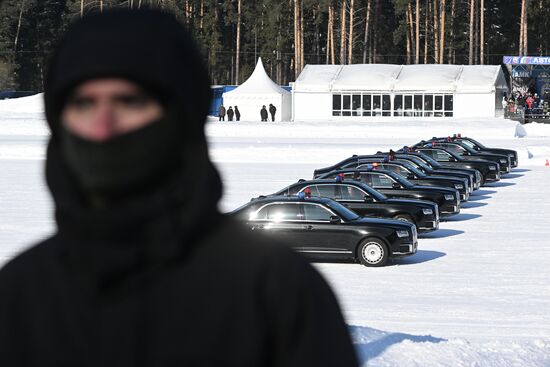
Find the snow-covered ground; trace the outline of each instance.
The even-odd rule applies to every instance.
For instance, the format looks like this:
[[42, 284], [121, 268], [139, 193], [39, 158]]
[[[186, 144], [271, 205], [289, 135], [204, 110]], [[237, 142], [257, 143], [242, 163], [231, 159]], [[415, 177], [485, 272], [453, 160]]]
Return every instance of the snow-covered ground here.
[[[476, 191], [459, 215], [442, 223], [440, 230], [419, 238], [419, 253], [386, 267], [373, 269], [354, 264], [318, 263], [314, 265], [331, 284], [339, 299], [363, 365], [375, 366], [550, 366], [550, 205], [550, 167], [545, 166], [546, 159], [550, 158], [550, 125], [517, 125], [513, 122], [496, 119], [383, 119], [368, 122], [264, 123], [208, 121], [207, 132], [211, 146], [210, 152], [224, 178], [225, 192], [220, 207], [227, 212], [257, 195], [271, 193], [301, 178], [310, 178], [314, 168], [330, 165], [353, 154], [362, 154], [412, 144], [423, 138], [461, 133], [475, 138], [489, 146], [517, 149], [521, 165], [500, 181]], [[43, 179], [43, 161], [48, 132], [43, 119], [40, 96], [0, 102], [0, 204], [0, 265], [30, 244], [54, 231], [51, 201]]]

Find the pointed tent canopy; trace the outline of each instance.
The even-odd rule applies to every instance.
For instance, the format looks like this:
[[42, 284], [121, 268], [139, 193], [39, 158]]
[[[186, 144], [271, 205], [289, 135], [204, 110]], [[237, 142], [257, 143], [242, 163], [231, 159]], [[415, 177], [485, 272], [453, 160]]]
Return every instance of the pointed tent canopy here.
[[223, 94], [223, 103], [226, 108], [237, 105], [241, 114], [241, 120], [246, 121], [256, 121], [260, 120], [260, 110], [264, 104], [268, 109], [269, 104], [273, 104], [277, 109], [275, 116], [275, 121], [289, 121], [291, 110], [291, 93], [282, 88], [270, 79], [264, 68], [261, 58], [259, 58], [254, 71], [248, 79], [241, 85], [235, 89]]

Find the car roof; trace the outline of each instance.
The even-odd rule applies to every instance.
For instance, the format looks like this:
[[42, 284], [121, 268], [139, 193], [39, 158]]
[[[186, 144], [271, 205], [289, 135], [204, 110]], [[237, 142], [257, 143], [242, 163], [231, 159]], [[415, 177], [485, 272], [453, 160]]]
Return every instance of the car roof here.
[[287, 202], [291, 203], [298, 202], [307, 202], [322, 203], [326, 203], [333, 200], [323, 197], [312, 197], [302, 198], [296, 195], [287, 196], [279, 195], [269, 195], [267, 196], [260, 196], [256, 198], [250, 200], [256, 204], [258, 203], [281, 202]]

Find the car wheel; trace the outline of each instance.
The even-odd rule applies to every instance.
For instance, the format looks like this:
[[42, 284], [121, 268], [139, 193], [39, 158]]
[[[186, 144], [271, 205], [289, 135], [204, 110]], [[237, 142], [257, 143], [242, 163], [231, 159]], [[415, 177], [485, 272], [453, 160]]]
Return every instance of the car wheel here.
[[378, 239], [372, 238], [368, 238], [361, 243], [358, 250], [358, 257], [361, 263], [362, 264], [369, 267], [375, 267], [384, 266], [389, 258], [388, 249], [385, 243]]
[[393, 218], [397, 220], [405, 221], [410, 223], [415, 224], [414, 220], [413, 219], [410, 215], [404, 214], [399, 214], [393, 217]]

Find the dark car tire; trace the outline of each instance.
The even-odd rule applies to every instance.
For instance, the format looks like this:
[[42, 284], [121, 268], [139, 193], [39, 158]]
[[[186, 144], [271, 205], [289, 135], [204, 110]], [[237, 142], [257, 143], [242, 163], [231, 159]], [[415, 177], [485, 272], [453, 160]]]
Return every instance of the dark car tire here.
[[375, 238], [367, 238], [359, 244], [357, 256], [362, 265], [369, 267], [379, 267], [384, 266], [387, 262], [389, 255], [388, 247], [382, 240]]
[[393, 217], [393, 219], [409, 222], [409, 223], [417, 225], [413, 219], [410, 215], [404, 214], [399, 214]]

